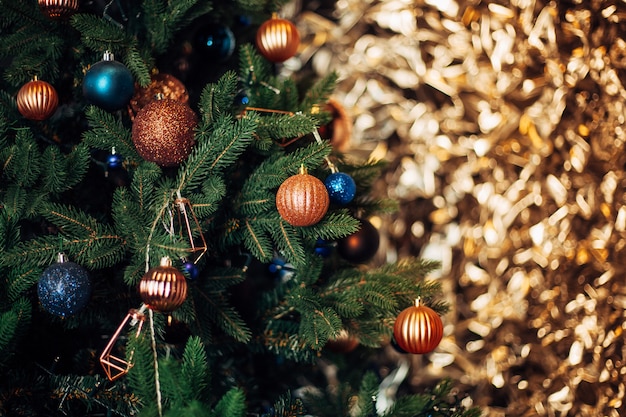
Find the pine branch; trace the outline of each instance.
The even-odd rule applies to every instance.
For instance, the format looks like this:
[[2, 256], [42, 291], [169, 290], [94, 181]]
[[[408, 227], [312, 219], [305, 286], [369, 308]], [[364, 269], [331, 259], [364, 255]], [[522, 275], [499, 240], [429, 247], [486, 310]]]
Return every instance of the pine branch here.
[[213, 323], [220, 328], [227, 334], [236, 340], [242, 342], [248, 342], [251, 338], [251, 332], [236, 310], [230, 305], [228, 301], [221, 292], [214, 292], [209, 295], [198, 288], [194, 293], [195, 310], [205, 310], [197, 315], [208, 315]]
[[199, 108], [202, 118], [202, 124], [209, 126], [214, 123], [226, 114], [229, 114], [233, 106], [233, 100], [237, 93], [237, 74], [233, 71], [228, 71], [215, 83], [211, 83], [204, 87], [201, 94]]
[[185, 402], [190, 402], [193, 400], [202, 400], [207, 394], [209, 383], [210, 370], [208, 365], [208, 361], [205, 349], [202, 343], [198, 337], [190, 337], [186, 344], [182, 359], [182, 364], [181, 375], [187, 389], [185, 397]]
[[31, 289], [39, 280], [42, 272], [41, 268], [33, 267], [27, 265], [21, 264], [10, 269], [7, 275], [7, 280], [6, 295], [8, 298], [9, 302], [14, 302], [25, 293]]
[[209, 140], [203, 140], [198, 143], [187, 160], [183, 168], [179, 171], [177, 179], [179, 185], [177, 189], [183, 194], [193, 190], [204, 182], [209, 175], [219, 172], [226, 167], [235, 163], [237, 159], [251, 142], [256, 125], [256, 119], [247, 117], [233, 121], [231, 117], [225, 116], [217, 120], [215, 128], [211, 133]]
[[154, 375], [154, 369], [153, 356], [148, 335], [149, 330], [136, 337], [132, 333], [128, 340], [126, 350], [128, 352], [132, 352], [132, 361], [133, 365], [130, 369], [127, 375], [128, 382], [132, 389], [145, 407], [151, 408], [155, 409], [156, 399], [156, 389]]
[[267, 234], [265, 229], [257, 222], [245, 219], [243, 222], [243, 233], [241, 234], [244, 246], [254, 257], [262, 262], [270, 262], [273, 252], [273, 245]]
[[23, 188], [18, 184], [10, 184], [2, 196], [2, 204], [3, 202], [2, 212], [7, 221], [19, 219], [23, 217], [25, 209], [27, 205], [27, 199], [29, 198], [27, 190]]
[[5, 160], [3, 174], [9, 179], [19, 186], [26, 188], [33, 186], [41, 171], [42, 157], [38, 149], [38, 146], [30, 130], [19, 129], [15, 137], [15, 144], [11, 146]]
[[325, 105], [328, 101], [336, 86], [338, 75], [336, 72], [331, 72], [322, 78], [316, 81], [312, 87], [308, 89], [305, 96], [298, 107], [300, 111], [306, 114], [311, 114], [315, 108], [321, 109], [323, 110]]
[[90, 126], [90, 130], [85, 131], [82, 138], [85, 145], [101, 150], [110, 151], [114, 147], [116, 152], [128, 159], [138, 164], [144, 160], [138, 154], [132, 141], [131, 131], [122, 124], [121, 120], [117, 118], [112, 114], [96, 106], [88, 106], [85, 111], [85, 116]]
[[263, 415], [263, 417], [304, 417], [305, 413], [303, 404], [301, 400], [297, 398], [293, 398], [289, 392], [281, 396], [275, 403], [271, 414]]
[[379, 387], [379, 383], [378, 379], [374, 373], [370, 371], [365, 373], [360, 385], [356, 402], [353, 407], [357, 412], [356, 416], [363, 417], [367, 417], [376, 415], [376, 411], [373, 400], [376, 396]]
[[244, 392], [238, 388], [233, 388], [226, 393], [219, 401], [216, 405], [213, 412], [211, 413], [211, 417], [219, 417], [223, 416], [236, 417], [245, 417], [246, 412], [245, 397]]
[[27, 242], [20, 242], [0, 257], [0, 265], [4, 267], [15, 267], [23, 263], [24, 259], [28, 259], [31, 265], [43, 266], [48, 265], [54, 261], [60, 250], [59, 239], [57, 236], [46, 235]]
[[81, 35], [81, 40], [86, 46], [95, 51], [102, 51], [109, 50], [115, 54], [121, 50], [127, 45], [132, 44], [132, 38], [123, 31], [116, 25], [103, 17], [99, 17], [95, 15], [79, 13], [73, 15], [70, 19], [71, 24]]

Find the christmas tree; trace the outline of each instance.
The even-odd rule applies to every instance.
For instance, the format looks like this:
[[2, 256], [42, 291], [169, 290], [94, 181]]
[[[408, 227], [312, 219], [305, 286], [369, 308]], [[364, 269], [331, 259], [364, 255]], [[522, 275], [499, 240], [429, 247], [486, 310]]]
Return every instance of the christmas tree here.
[[[379, 246], [376, 228], [367, 220], [372, 213], [391, 212], [394, 203], [374, 197], [370, 191], [382, 168], [381, 162], [355, 160], [337, 150], [330, 133], [333, 117], [328, 105], [336, 80], [333, 75], [315, 80], [282, 77], [276, 69], [297, 52], [299, 37], [295, 24], [277, 15], [282, 2], [253, 1], [219, 2], [145, 0], [141, 2], [12, 1], [0, 1], [3, 40], [0, 121], [2, 175], [0, 190], [1, 295], [0, 326], [0, 414], [11, 416], [59, 415], [226, 416], [357, 416], [480, 415], [478, 410], [463, 406], [447, 379], [420, 394], [400, 389], [391, 402], [380, 402], [381, 378], [371, 352], [392, 342], [405, 355], [432, 352], [444, 333], [439, 315], [446, 311], [438, 283], [426, 279], [438, 263], [421, 259], [404, 259], [394, 264], [369, 263]], [[334, 378], [328, 368], [340, 370]]]

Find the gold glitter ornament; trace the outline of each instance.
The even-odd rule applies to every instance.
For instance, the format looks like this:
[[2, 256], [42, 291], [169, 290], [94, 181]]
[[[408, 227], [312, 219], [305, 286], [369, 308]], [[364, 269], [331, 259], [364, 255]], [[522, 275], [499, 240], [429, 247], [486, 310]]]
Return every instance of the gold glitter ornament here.
[[295, 55], [298, 49], [300, 42], [300, 35], [294, 23], [288, 20], [280, 18], [275, 12], [270, 19], [266, 21], [259, 27], [256, 37], [256, 44], [259, 51], [265, 58], [272, 62], [283, 62]]
[[164, 167], [176, 166], [186, 159], [195, 144], [194, 131], [197, 124], [197, 116], [188, 105], [176, 100], [163, 98], [152, 102], [148, 104], [138, 112], [133, 122], [132, 131], [132, 140], [141, 157]]
[[170, 312], [181, 306], [185, 300], [187, 295], [187, 284], [185, 276], [178, 270], [172, 266], [171, 261], [169, 257], [163, 257], [160, 262], [159, 266], [149, 269], [142, 278], [139, 284], [139, 293], [144, 303], [152, 310], [162, 312]]
[[16, 98], [18, 110], [26, 119], [41, 121], [46, 119], [56, 111], [58, 104], [58, 94], [52, 85], [36, 78], [22, 86], [19, 91]]
[[151, 76], [151, 81], [149, 85], [145, 87], [135, 86], [135, 92], [129, 103], [129, 112], [132, 118], [144, 107], [151, 102], [158, 99], [160, 97], [179, 101], [187, 105], [190, 97], [184, 84], [175, 77], [169, 74], [161, 73], [156, 73]]
[[314, 176], [308, 174], [303, 167], [299, 173], [288, 178], [282, 183], [277, 192], [276, 197], [276, 206], [279, 213], [283, 219], [293, 226], [310, 226], [316, 224], [323, 218], [327, 211], [330, 203], [330, 199], [326, 188], [323, 182]]

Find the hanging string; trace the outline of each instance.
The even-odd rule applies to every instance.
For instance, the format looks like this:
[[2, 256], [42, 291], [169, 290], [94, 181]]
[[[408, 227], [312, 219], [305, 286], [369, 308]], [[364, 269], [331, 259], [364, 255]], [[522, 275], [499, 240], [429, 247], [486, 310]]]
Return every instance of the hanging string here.
[[157, 399], [157, 405], [159, 417], [162, 417], [162, 397], [160, 387], [159, 373], [158, 360], [158, 356], [156, 344], [155, 332], [154, 325], [153, 312], [150, 308], [149, 311], [150, 333], [151, 339], [151, 343], [153, 354], [154, 361], [155, 379], [155, 384]]
[[117, 5], [121, 16], [124, 21], [127, 21], [128, 19], [125, 14], [119, 0], [110, 0], [106, 5], [103, 11], [103, 17], [108, 21], [112, 23], [122, 29], [124, 28], [123, 24], [122, 24], [118, 22], [111, 16], [107, 13], [109, 9], [115, 1]]
[[[336, 166], [328, 157], [329, 156], [325, 156], [324, 159], [332, 173], [334, 173], [338, 172], [338, 170]], [[324, 143], [324, 142], [320, 135], [318, 130], [316, 128], [312, 133], [315, 138], [317, 143], [321, 145]]]

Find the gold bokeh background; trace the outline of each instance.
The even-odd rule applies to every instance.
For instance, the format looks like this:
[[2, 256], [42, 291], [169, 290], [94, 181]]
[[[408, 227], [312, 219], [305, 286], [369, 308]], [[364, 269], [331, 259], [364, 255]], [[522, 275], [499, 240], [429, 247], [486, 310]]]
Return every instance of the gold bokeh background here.
[[376, 219], [384, 243], [380, 258], [387, 262], [414, 255], [442, 261], [442, 268], [431, 277], [441, 281], [451, 312], [445, 316], [445, 338], [433, 355], [413, 358], [406, 382], [416, 389], [446, 375], [488, 416], [626, 416], [624, 401], [626, 365], [624, 338], [626, 295], [624, 272], [626, 236], [625, 154], [626, 4], [620, 1], [569, 1], [339, 0], [330, 7], [305, 1], [296, 19], [303, 41], [298, 58], [284, 63], [283, 72], [295, 72], [307, 64], [320, 76], [336, 70], [339, 75], [338, 100], [353, 119], [349, 153], [360, 158], [385, 159], [389, 164], [377, 192], [398, 201], [400, 209], [395, 215]]

